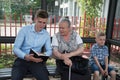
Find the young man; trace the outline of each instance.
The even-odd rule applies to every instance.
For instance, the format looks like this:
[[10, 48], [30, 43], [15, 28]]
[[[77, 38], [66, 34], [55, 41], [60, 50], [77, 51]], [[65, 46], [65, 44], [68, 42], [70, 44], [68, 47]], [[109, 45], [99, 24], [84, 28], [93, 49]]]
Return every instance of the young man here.
[[43, 52], [47, 55], [45, 56], [50, 56], [52, 54], [52, 50], [51, 45], [50, 36], [46, 30], [44, 28], [47, 23], [48, 17], [48, 13], [46, 11], [42, 10], [38, 10], [36, 13], [35, 17], [35, 21], [34, 24], [29, 25], [22, 27], [17, 36], [15, 41], [13, 51], [18, 58], [15, 60], [12, 70], [12, 80], [23, 80], [24, 76], [28, 71], [38, 80], [49, 80], [48, 76], [48, 72], [45, 65], [45, 61], [44, 61], [40, 58], [35, 58], [33, 54], [29, 54], [30, 50], [31, 49], [32, 49], [37, 52], [41, 54], [42, 54], [41, 51], [42, 48], [45, 44], [46, 52]]
[[96, 36], [96, 40], [95, 38], [96, 42], [92, 47], [91, 50], [90, 64], [92, 69], [94, 73], [94, 78], [93, 76], [94, 79], [92, 80], [99, 80], [99, 71], [103, 76], [107, 76], [110, 75], [111, 77], [111, 79], [109, 80], [116, 80], [116, 73], [111, 66], [108, 65], [108, 58], [109, 54], [108, 51], [108, 47], [106, 46], [105, 45], [106, 36], [105, 33], [101, 32], [98, 32]]

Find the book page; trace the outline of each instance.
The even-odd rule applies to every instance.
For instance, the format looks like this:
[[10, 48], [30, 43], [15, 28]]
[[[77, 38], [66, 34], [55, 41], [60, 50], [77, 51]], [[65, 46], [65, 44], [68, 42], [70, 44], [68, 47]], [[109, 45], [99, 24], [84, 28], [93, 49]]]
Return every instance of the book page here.
[[34, 53], [35, 53], [39, 56], [47, 56], [45, 54], [39, 53], [32, 49]]

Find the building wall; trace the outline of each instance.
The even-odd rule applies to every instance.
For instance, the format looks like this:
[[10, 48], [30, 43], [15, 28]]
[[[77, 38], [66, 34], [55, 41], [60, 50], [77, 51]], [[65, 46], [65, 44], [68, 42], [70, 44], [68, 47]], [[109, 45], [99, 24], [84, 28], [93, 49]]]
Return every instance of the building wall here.
[[[60, 4], [58, 5], [60, 5], [59, 14], [61, 16], [71, 16], [69, 17], [73, 16], [77, 16], [80, 17], [81, 15], [80, 7], [78, 5], [76, 0], [67, 0], [67, 3], [66, 0], [59, 0]], [[101, 17], [106, 18], [107, 20], [108, 10], [109, 4], [109, 0], [103, 0], [103, 5], [100, 7], [102, 7], [102, 11], [100, 11], [101, 15]]]
[[109, 0], [103, 0], [104, 3], [103, 3], [101, 15], [102, 18], [106, 18], [107, 19], [108, 12], [109, 6]]
[[80, 13], [79, 10], [80, 9], [77, 4], [76, 0], [59, 0], [60, 5], [59, 14], [61, 16], [71, 16], [69, 17], [74, 16], [79, 16]]

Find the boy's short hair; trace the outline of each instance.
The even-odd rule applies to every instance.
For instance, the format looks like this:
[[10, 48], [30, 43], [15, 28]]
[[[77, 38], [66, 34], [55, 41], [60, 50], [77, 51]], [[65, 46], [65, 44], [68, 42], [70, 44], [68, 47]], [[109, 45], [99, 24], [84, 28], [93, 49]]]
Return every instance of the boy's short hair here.
[[106, 36], [106, 34], [104, 32], [100, 31], [98, 33], [97, 31], [96, 38], [97, 38], [101, 36]]
[[48, 14], [47, 11], [43, 10], [37, 10], [36, 15], [35, 13], [35, 18], [39, 18], [37, 17], [44, 18], [48, 18]]

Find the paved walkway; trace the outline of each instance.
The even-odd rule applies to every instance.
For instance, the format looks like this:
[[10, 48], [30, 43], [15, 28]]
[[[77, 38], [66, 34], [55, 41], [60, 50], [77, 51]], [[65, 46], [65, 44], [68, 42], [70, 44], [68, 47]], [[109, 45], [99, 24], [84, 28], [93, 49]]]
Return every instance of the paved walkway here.
[[[50, 80], [60, 80], [60, 78], [56, 78], [50, 77]], [[36, 80], [33, 78], [24, 78], [26, 79], [22, 79], [25, 80]]]
[[[25, 78], [22, 80], [37, 80], [34, 78]], [[56, 78], [50, 77], [50, 80], [60, 80], [60, 78]], [[7, 79], [10, 80], [12, 79]]]

